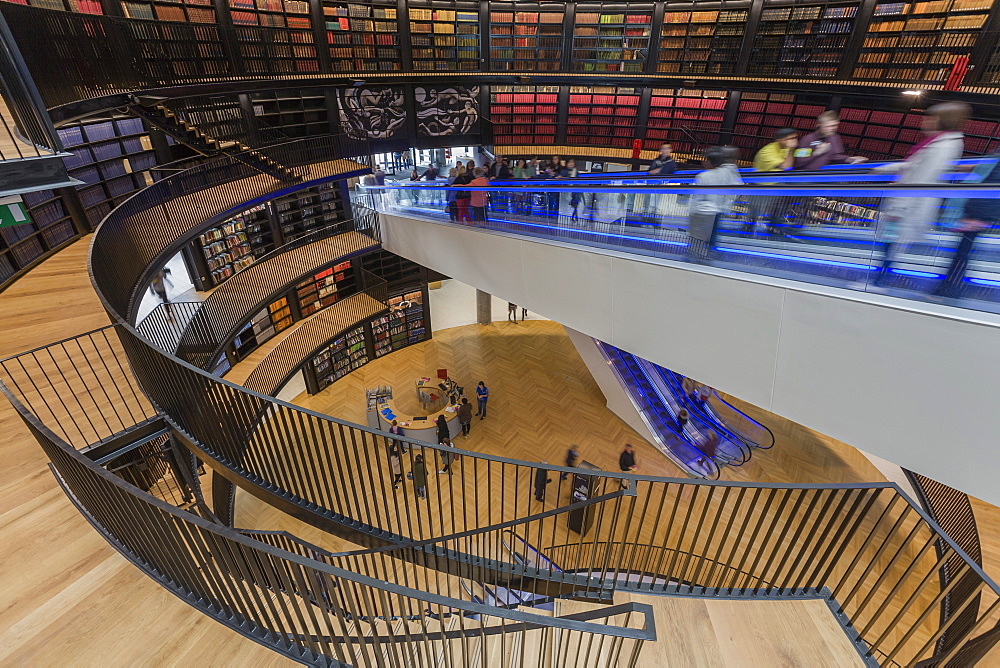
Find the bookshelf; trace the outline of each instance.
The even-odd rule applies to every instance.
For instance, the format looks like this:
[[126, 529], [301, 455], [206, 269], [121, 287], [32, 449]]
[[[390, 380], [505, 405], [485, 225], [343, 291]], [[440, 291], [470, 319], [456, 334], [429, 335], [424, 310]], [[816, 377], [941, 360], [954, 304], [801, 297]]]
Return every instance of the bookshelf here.
[[256, 259], [254, 249], [249, 240], [246, 225], [242, 217], [236, 217], [206, 231], [196, 238], [196, 246], [201, 253], [209, 270], [212, 283], [215, 287], [237, 272], [253, 263]]
[[754, 38], [748, 74], [826, 78], [836, 77], [860, 4], [859, 0], [808, 3], [790, 5], [784, 0], [764, 0], [756, 33]]
[[[247, 324], [236, 335], [230, 347], [230, 351], [235, 361], [242, 360], [277, 333], [271, 316], [273, 303], [255, 314]], [[280, 313], [282, 307], [278, 306], [278, 312]]]
[[655, 150], [665, 141], [671, 142], [674, 152], [681, 155], [699, 154], [705, 147], [719, 144], [728, 100], [728, 92], [719, 90], [675, 89], [653, 89], [650, 96], [649, 111], [643, 148]]
[[217, 23], [217, 19], [213, 0], [122, 0], [121, 4], [124, 15], [129, 18], [144, 19], [154, 19], [162, 21], [200, 23], [212, 24]]
[[47, 9], [101, 15], [104, 13], [100, 0], [7, 0], [12, 3]]
[[391, 314], [372, 320], [371, 327], [375, 359], [408, 346], [426, 340], [426, 330], [424, 306], [424, 293], [419, 289], [390, 297], [388, 301]]
[[[134, 38], [139, 47], [133, 54], [136, 59], [141, 60], [145, 69], [164, 80], [200, 78], [205, 75], [234, 73], [233, 64], [224, 52], [220, 29], [217, 24], [164, 22], [155, 25], [155, 29], [143, 30], [135, 34]], [[169, 44], [169, 50], [164, 48], [164, 43]]]
[[659, 39], [657, 69], [660, 73], [703, 74], [734, 74], [738, 65], [741, 46], [746, 29], [750, 2], [726, 2], [718, 9], [709, 9], [693, 4], [689, 10], [679, 11], [671, 8], [665, 12]]
[[291, 73], [307, 73], [320, 71], [312, 28], [310, 4], [307, 0], [229, 0], [230, 12], [239, 49], [248, 74]]
[[563, 5], [552, 3], [503, 3], [495, 2], [490, 4], [490, 23], [489, 42], [491, 71], [556, 71], [562, 68], [563, 25], [565, 17]]
[[992, 0], [932, 0], [904, 2], [882, 2], [876, 5], [853, 75], [857, 78], [904, 82], [940, 82], [947, 79], [958, 57], [969, 56], [991, 9]]
[[491, 86], [491, 120], [494, 125], [494, 145], [555, 145], [557, 127], [559, 86], [498, 86]]
[[597, 5], [581, 5], [576, 6], [572, 57], [574, 70], [601, 72], [643, 72], [650, 44], [650, 33], [653, 9], [653, 4]]
[[317, 386], [321, 390], [369, 361], [364, 326], [360, 326], [346, 332], [331, 343], [327, 347], [312, 358], [309, 365], [315, 377]]
[[330, 0], [323, 0], [323, 10], [332, 69], [336, 72], [355, 71], [400, 71], [402, 67], [402, 55], [399, 37], [399, 24], [396, 1], [348, 2], [334, 2]]
[[817, 98], [810, 98], [804, 95], [769, 93], [744, 92], [741, 96], [733, 132], [733, 144], [741, 149], [742, 158], [749, 159], [763, 146], [772, 141], [774, 132], [779, 128], [788, 127], [796, 128], [803, 133], [808, 133], [815, 129], [817, 116], [826, 109], [826, 102]]
[[77, 189], [91, 226], [96, 226], [110, 211], [138, 190], [152, 183], [152, 177], [148, 170], [157, 164], [151, 141], [140, 119], [124, 117], [60, 128], [58, 132], [63, 144], [73, 155], [64, 159], [69, 175], [87, 184]]
[[313, 231], [345, 219], [345, 204], [341, 197], [338, 182], [331, 182], [277, 198], [269, 202], [277, 224], [281, 230], [281, 236], [285, 243], [292, 241]]
[[358, 287], [355, 273], [352, 268], [352, 261], [346, 261], [320, 271], [295, 286], [295, 292], [300, 312], [303, 318], [313, 314], [335, 303], [340, 300], [357, 292]]
[[439, 71], [446, 70], [475, 71], [480, 69], [479, 3], [461, 1], [412, 0], [408, 5], [413, 67], [414, 71]]
[[324, 94], [316, 90], [282, 90], [272, 92], [250, 93], [250, 99], [254, 116], [263, 136], [274, 135], [276, 130], [289, 138], [297, 138], [330, 133], [329, 112]]
[[606, 146], [631, 146], [635, 131], [640, 97], [638, 89], [607, 86], [578, 86], [570, 88], [566, 135], [567, 144], [584, 144]]
[[28, 214], [29, 221], [14, 226], [0, 228], [0, 285], [22, 270], [26, 268], [45, 254], [77, 236], [76, 231], [60, 196], [52, 190], [21, 194], [21, 197]]

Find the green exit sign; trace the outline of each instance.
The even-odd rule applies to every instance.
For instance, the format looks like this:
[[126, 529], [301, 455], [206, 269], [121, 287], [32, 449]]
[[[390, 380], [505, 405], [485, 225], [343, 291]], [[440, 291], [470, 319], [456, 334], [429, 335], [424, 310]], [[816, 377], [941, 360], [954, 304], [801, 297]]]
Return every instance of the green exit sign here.
[[16, 196], [0, 198], [0, 227], [12, 226], [31, 222], [23, 203], [20, 198]]

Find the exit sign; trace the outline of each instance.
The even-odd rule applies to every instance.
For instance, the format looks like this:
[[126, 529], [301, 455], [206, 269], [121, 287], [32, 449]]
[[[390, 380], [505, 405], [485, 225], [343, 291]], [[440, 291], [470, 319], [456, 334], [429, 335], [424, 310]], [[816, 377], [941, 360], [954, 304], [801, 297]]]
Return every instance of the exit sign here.
[[20, 196], [9, 196], [7, 197], [0, 197], [0, 227], [12, 226], [31, 222]]

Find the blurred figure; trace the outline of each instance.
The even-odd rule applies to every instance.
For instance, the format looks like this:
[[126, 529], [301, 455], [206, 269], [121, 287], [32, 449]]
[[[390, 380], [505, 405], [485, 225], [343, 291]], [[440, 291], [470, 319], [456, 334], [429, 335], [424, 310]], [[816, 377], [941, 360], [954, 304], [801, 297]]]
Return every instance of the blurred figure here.
[[[1000, 220], [1000, 199], [968, 199], [965, 203], [959, 220], [952, 230], [960, 234], [960, 241], [946, 274], [945, 278], [933, 293], [935, 297], [961, 297], [963, 280], [967, 271], [969, 258], [977, 236]], [[990, 168], [990, 172], [979, 182], [995, 184], [1000, 183], [1000, 159], [997, 159]], [[991, 157], [1000, 158], [1000, 154]]]
[[[755, 172], [778, 172], [792, 169], [795, 160], [794, 151], [798, 144], [798, 131], [792, 128], [783, 128], [776, 131], [774, 137], [775, 141], [765, 145], [756, 153], [753, 162]], [[762, 216], [766, 217], [768, 229], [775, 230], [780, 207], [787, 199], [774, 196], [758, 196], [752, 198], [744, 226], [744, 231], [749, 234], [754, 232], [758, 218]]]
[[516, 179], [526, 179], [533, 175], [527, 161], [523, 159], [517, 161], [513, 169], [513, 177]]
[[[472, 212], [472, 220], [485, 222], [487, 219], [487, 210], [489, 198], [489, 193], [484, 190], [475, 190], [470, 192], [470, 201]], [[481, 168], [476, 168], [473, 172], [474, 179], [468, 185], [478, 188], [484, 188], [490, 185], [489, 181], [485, 176], [485, 171]]]
[[800, 140], [794, 152], [794, 169], [812, 171], [820, 169], [830, 164], [856, 164], [864, 162], [868, 159], [860, 156], [848, 156], [845, 152], [843, 141], [837, 131], [840, 121], [838, 113], [830, 109], [821, 113], [817, 119], [817, 129]]
[[[620, 470], [625, 473], [633, 473], [637, 468], [637, 464], [633, 448], [630, 443], [627, 442], [623, 450], [620, 454], [619, 463]], [[623, 478], [620, 482], [622, 488], [628, 488], [629, 485], [628, 480]]]
[[[899, 174], [896, 184], [914, 184], [933, 185], [941, 182], [941, 178], [955, 160], [961, 158], [965, 146], [961, 127], [972, 111], [966, 103], [948, 102], [935, 105], [926, 110], [921, 126], [925, 138], [913, 147], [902, 162], [884, 165], [873, 170], [874, 173]], [[921, 240], [931, 224], [937, 219], [941, 199], [933, 197], [890, 197], [883, 202], [875, 241], [882, 252], [881, 264], [874, 281], [874, 286], [881, 286], [890, 272], [892, 264], [903, 254], [908, 246]]]
[[663, 142], [659, 149], [659, 154], [650, 166], [647, 174], [655, 176], [665, 176], [673, 174], [677, 169], [677, 162], [671, 157], [672, 151], [672, 145], [668, 142]]
[[[572, 468], [576, 466], [579, 456], [578, 452], [573, 448], [576, 446], [571, 446], [567, 451], [564, 463], [566, 467]], [[569, 474], [568, 472], [562, 472], [560, 475], [560, 480], [564, 480], [568, 478]]]
[[[421, 177], [417, 170], [414, 167], [411, 171], [409, 180], [414, 183], [419, 182]], [[412, 188], [407, 191], [411, 194], [413, 203], [419, 203], [419, 189]]]
[[416, 455], [409, 475], [413, 481], [417, 496], [422, 499], [427, 499], [426, 489], [427, 479], [427, 473], [425, 463], [422, 455]]
[[511, 302], [508, 302], [508, 320], [516, 324], [517, 324], [517, 305]]
[[439, 444], [449, 449], [440, 450], [440, 455], [443, 466], [439, 473], [441, 474], [448, 473], [449, 475], [453, 475], [452, 465], [457, 458], [458, 455], [450, 450], [450, 449], [455, 447], [450, 438], [443, 438]]
[[[577, 190], [570, 193], [570, 198], [569, 203], [571, 210], [571, 218], [576, 221], [579, 217], [579, 210], [583, 202], [583, 194]], [[565, 166], [561, 171], [560, 176], [564, 178], [577, 178], [579, 171], [576, 166], [575, 160], [571, 159], [566, 162]]]
[[[471, 192], [464, 190], [457, 190], [455, 194], [456, 214], [458, 222], [471, 222]], [[470, 184], [473, 179], [473, 175], [466, 167], [459, 164], [456, 169], [458, 173], [453, 185], [457, 186]]]
[[689, 414], [687, 410], [682, 407], [678, 412], [677, 419], [677, 423], [680, 431], [683, 432], [686, 425], [689, 421]]
[[[717, 225], [720, 217], [730, 211], [736, 195], [710, 194], [694, 194], [690, 196], [688, 233], [690, 242], [689, 251], [697, 262], [706, 262], [717, 235]], [[707, 149], [703, 164], [707, 169], [695, 177], [695, 185], [718, 186], [742, 185], [743, 183], [736, 166], [738, 152], [734, 147], [718, 146]]]
[[[540, 468], [538, 468], [535, 473], [534, 484], [535, 500], [543, 504], [547, 485], [551, 482], [551, 478], [548, 477], [548, 470]], [[548, 464], [548, 462], [543, 460], [540, 464], [544, 465]]]

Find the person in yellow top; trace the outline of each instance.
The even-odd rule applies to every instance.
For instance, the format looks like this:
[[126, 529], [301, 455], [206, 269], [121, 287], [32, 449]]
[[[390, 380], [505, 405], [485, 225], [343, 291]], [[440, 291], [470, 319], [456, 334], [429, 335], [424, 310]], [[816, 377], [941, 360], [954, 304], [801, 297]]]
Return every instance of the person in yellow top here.
[[[758, 172], [775, 172], [789, 170], [794, 166], [794, 151], [798, 143], [798, 131], [792, 128], [782, 128], [775, 132], [774, 141], [762, 147], [756, 154], [753, 161], [754, 170]], [[768, 227], [772, 232], [776, 230], [776, 218], [778, 218], [778, 209], [784, 198], [769, 196], [755, 197], [750, 207], [748, 218], [744, 225], [744, 231], [748, 234], [752, 234], [756, 227], [757, 219], [762, 215], [767, 218]]]

